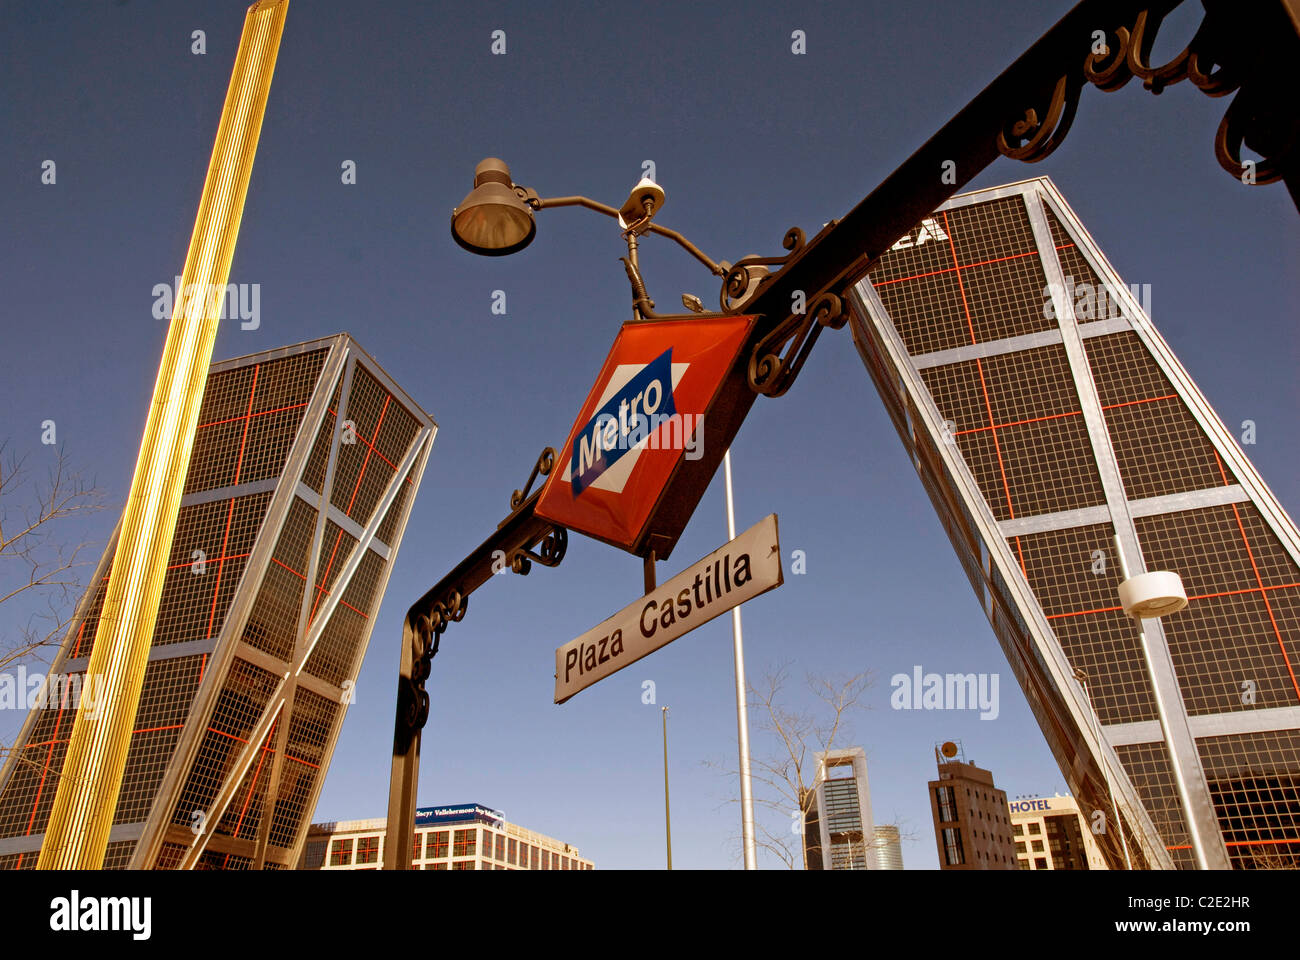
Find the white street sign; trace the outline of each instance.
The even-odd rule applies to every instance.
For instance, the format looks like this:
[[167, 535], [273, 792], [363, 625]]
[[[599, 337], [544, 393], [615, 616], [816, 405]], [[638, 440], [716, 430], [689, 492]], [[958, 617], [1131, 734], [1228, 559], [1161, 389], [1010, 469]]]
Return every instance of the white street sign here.
[[581, 636], [556, 649], [555, 703], [562, 703], [589, 686], [640, 659], [734, 607], [783, 583], [776, 514], [770, 514], [759, 523]]

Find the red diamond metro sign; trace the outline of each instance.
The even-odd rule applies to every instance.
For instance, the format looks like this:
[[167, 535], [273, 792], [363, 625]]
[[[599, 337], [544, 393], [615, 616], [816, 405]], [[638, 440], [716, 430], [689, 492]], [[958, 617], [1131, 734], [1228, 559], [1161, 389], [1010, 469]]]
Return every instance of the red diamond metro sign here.
[[[661, 559], [666, 558], [696, 503], [667, 503], [675, 478], [689, 473], [696, 502], [722, 455], [720, 450], [706, 449], [706, 444], [729, 442], [733, 417], [737, 357], [756, 320], [751, 315], [628, 322], [621, 329], [597, 379], [585, 401], [535, 509], [537, 516], [642, 556], [652, 548]], [[655, 521], [665, 506], [673, 516], [662, 530], [655, 531]], [[693, 467], [707, 468], [704, 484], [698, 484]], [[720, 429], [709, 430], [715, 414]]]

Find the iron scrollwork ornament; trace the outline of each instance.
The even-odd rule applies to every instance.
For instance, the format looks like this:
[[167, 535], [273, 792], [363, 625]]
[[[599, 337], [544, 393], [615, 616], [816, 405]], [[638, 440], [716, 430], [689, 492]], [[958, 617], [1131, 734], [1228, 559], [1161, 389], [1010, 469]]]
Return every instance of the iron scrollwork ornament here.
[[[526, 575], [530, 572], [533, 561], [550, 568], [557, 566], [563, 559], [567, 550], [567, 529], [552, 524], [538, 543], [536, 552], [526, 546], [514, 552], [509, 559], [509, 567], [514, 574]], [[548, 446], [540, 454], [523, 490], [516, 490], [512, 493], [510, 501], [512, 512], [518, 511], [528, 497], [534, 483], [539, 476], [548, 477], [554, 469], [557, 457], [555, 449]]]
[[438, 652], [441, 636], [449, 624], [464, 619], [469, 597], [453, 590], [446, 599], [435, 604], [428, 614], [419, 615], [411, 625], [409, 632], [412, 662], [410, 678], [403, 677], [399, 690], [402, 705], [398, 715], [402, 718], [405, 736], [412, 738], [420, 732], [427, 722], [429, 711], [429, 697], [424, 685], [430, 673], [432, 659]]
[[769, 397], [781, 397], [792, 385], [823, 328], [842, 329], [848, 318], [841, 296], [830, 292], [822, 292], [812, 299], [803, 313], [793, 314], [755, 345], [749, 360], [748, 381], [752, 391]]
[[[1058, 78], [1046, 103], [1026, 108], [1021, 116], [1008, 123], [997, 134], [998, 151], [1009, 158], [1028, 162], [1037, 162], [1051, 154], [1060, 144], [1068, 133], [1074, 119], [1083, 79], [1069, 72]], [[1040, 120], [1039, 106], [1042, 110]]]
[[513, 491], [510, 500], [510, 505], [512, 512], [518, 510], [527, 498], [536, 479], [540, 476], [549, 476], [554, 467], [556, 455], [554, 448], [547, 446], [540, 454], [523, 489]]
[[[1245, 183], [1267, 184], [1281, 179], [1294, 160], [1300, 125], [1292, 104], [1262, 81], [1243, 87], [1243, 76], [1249, 65], [1237, 62], [1249, 56], [1249, 45], [1241, 41], [1245, 34], [1222, 18], [1252, 16], [1248, 11], [1221, 12], [1226, 8], [1217, 6], [1208, 11], [1189, 43], [1168, 62], [1153, 67], [1151, 58], [1156, 36], [1168, 11], [1150, 8], [1137, 11], [1131, 23], [1099, 27], [1084, 39], [1089, 46], [1080, 73], [1069, 71], [1057, 78], [1048, 97], [1040, 90], [997, 134], [997, 148], [1003, 155], [1030, 163], [1042, 160], [1056, 149], [1069, 131], [1082, 85], [1088, 83], [1107, 93], [1119, 90], [1136, 77], [1154, 95], [1186, 79], [1209, 97], [1222, 97], [1239, 90], [1224, 115], [1215, 136], [1214, 154], [1222, 168]], [[1243, 161], [1240, 153], [1243, 143], [1262, 156], [1260, 161]]]
[[553, 524], [537, 545], [537, 551], [524, 547], [511, 557], [511, 569], [515, 574], [526, 575], [530, 572], [532, 563], [536, 562], [547, 567], [557, 567], [566, 555], [568, 542], [567, 529]]
[[761, 266], [781, 268], [803, 250], [806, 240], [805, 232], [797, 226], [790, 228], [783, 237], [782, 246], [788, 253], [784, 256], [763, 257], [755, 256], [745, 257], [727, 269], [720, 291], [720, 308], [725, 313], [737, 314], [750, 297], [747, 296], [753, 277], [749, 268]]

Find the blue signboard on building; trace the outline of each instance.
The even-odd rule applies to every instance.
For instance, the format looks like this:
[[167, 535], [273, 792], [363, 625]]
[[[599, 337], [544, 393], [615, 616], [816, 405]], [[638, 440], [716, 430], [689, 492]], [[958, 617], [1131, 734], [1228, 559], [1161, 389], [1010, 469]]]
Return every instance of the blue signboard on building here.
[[438, 824], [479, 822], [500, 826], [504, 824], [504, 816], [498, 811], [476, 804], [463, 804], [417, 808], [415, 818], [416, 828]]

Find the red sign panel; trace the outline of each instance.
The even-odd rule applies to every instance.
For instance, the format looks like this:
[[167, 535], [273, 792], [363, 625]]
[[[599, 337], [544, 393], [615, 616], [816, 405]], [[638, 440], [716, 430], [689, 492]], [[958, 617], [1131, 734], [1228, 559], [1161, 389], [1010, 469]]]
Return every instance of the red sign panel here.
[[630, 322], [623, 326], [578, 416], [536, 507], [537, 516], [635, 553], [645, 528], [652, 520], [672, 476], [684, 462], [701, 461], [708, 438], [708, 414], [754, 323], [750, 316]]

